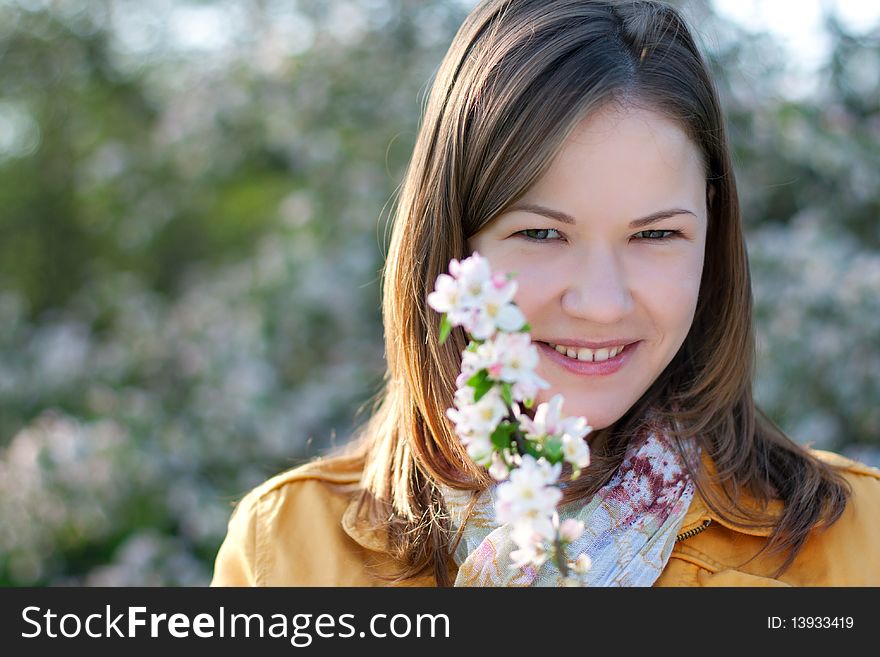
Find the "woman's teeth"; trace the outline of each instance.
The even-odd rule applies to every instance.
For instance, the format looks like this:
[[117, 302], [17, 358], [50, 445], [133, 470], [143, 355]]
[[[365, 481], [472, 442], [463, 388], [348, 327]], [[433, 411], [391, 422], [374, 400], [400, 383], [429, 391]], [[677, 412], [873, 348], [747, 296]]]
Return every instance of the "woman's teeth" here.
[[589, 361], [600, 362], [614, 357], [622, 351], [626, 345], [621, 345], [594, 350], [587, 348], [579, 348], [569, 347], [547, 343], [558, 352], [571, 358], [583, 361]]

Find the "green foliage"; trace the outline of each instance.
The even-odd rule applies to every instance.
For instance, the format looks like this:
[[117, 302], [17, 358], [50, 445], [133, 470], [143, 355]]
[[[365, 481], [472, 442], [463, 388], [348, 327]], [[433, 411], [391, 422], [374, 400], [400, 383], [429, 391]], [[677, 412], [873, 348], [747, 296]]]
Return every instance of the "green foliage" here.
[[502, 421], [493, 432], [490, 438], [493, 445], [499, 450], [509, 449], [511, 446], [512, 436], [519, 426], [506, 421]]
[[504, 382], [501, 386], [501, 395], [503, 400], [508, 407], [513, 407], [513, 399], [512, 388], [511, 384]]
[[467, 385], [474, 388], [474, 402], [478, 401], [484, 397], [493, 387], [494, 383], [489, 376], [487, 371], [483, 369], [470, 377], [467, 381]]
[[563, 448], [562, 441], [556, 436], [547, 438], [542, 444], [542, 451], [545, 458], [551, 463], [557, 463], [563, 461]]
[[448, 318], [447, 314], [443, 314], [441, 319], [439, 339], [440, 345], [444, 344], [450, 333], [452, 328], [452, 325]]

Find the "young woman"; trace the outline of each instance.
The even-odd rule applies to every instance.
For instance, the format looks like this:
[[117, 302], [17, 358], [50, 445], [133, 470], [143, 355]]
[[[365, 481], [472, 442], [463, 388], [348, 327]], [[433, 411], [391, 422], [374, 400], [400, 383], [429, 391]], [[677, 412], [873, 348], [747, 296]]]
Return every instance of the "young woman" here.
[[[537, 402], [561, 392], [566, 415], [584, 415], [590, 423], [591, 465], [563, 491], [566, 508], [584, 520], [609, 558], [595, 559], [590, 581], [597, 585], [880, 585], [880, 472], [832, 454], [807, 451], [783, 434], [756, 406], [752, 396], [755, 349], [750, 275], [724, 121], [708, 69], [679, 13], [669, 5], [649, 0], [485, 0], [465, 19], [437, 74], [398, 205], [383, 282], [387, 374], [380, 401], [350, 448], [270, 479], [239, 502], [216, 562], [213, 585], [476, 585], [497, 583], [504, 543], [484, 549], [492, 529], [475, 520], [490, 498], [493, 480], [470, 460], [444, 411], [451, 406], [466, 336], [458, 328], [442, 346], [438, 338], [439, 317], [425, 299], [451, 260], [478, 251], [498, 271], [517, 273], [517, 301], [541, 353], [537, 373], [552, 385]], [[640, 504], [612, 505], [624, 490]]]

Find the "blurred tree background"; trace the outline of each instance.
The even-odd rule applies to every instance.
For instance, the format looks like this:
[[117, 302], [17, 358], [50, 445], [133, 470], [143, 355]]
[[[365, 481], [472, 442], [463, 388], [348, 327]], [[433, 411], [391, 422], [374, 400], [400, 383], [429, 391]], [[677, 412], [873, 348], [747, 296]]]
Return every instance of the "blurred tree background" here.
[[[382, 377], [383, 357], [378, 281], [384, 251], [386, 223], [410, 153], [429, 81], [473, 1], [358, 0], [0, 0], [0, 585], [205, 585], [234, 501], [253, 484], [347, 439]], [[698, 29], [719, 80], [733, 139], [757, 304], [759, 339], [758, 402], [793, 438], [880, 465], [880, 32], [879, 27], [854, 33], [828, 12], [831, 55], [804, 93], [790, 93], [790, 58], [769, 35], [746, 31], [720, 17], [705, 0], [681, 3]]]

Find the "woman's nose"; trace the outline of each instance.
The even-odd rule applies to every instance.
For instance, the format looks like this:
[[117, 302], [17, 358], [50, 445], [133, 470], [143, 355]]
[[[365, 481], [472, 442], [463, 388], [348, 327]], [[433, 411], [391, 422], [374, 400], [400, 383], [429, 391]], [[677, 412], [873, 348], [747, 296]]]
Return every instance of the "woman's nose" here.
[[624, 268], [617, 255], [610, 249], [597, 246], [588, 251], [572, 255], [571, 260], [565, 264], [565, 285], [562, 296], [562, 305], [564, 312], [574, 317], [600, 324], [612, 325], [620, 322], [633, 308], [633, 298]]

